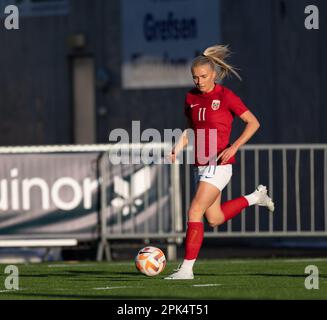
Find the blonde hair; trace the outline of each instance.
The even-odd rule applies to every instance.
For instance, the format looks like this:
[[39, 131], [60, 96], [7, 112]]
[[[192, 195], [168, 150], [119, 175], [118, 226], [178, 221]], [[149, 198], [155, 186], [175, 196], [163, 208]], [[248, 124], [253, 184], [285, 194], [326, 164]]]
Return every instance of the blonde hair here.
[[205, 49], [202, 55], [195, 58], [192, 63], [191, 69], [197, 66], [207, 64], [211, 66], [213, 70], [216, 70], [217, 74], [217, 80], [222, 80], [228, 76], [232, 73], [240, 80], [242, 80], [239, 74], [237, 73], [235, 68], [229, 64], [225, 63], [225, 59], [231, 55], [228, 45], [215, 45]]

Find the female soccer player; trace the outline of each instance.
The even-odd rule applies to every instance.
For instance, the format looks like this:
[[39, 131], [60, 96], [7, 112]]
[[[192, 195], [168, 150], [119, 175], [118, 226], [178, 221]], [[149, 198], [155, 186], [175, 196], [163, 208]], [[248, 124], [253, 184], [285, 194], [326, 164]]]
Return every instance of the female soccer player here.
[[[221, 193], [232, 177], [232, 165], [235, 161], [234, 157], [239, 148], [247, 142], [259, 128], [260, 124], [254, 115], [232, 91], [217, 83], [231, 73], [240, 78], [234, 68], [225, 62], [225, 58], [231, 54], [227, 46], [217, 45], [206, 49], [201, 56], [196, 57], [192, 62], [191, 70], [195, 87], [186, 94], [185, 112], [188, 122], [188, 127], [194, 131], [195, 161], [195, 167], [197, 178], [197, 190], [188, 211], [188, 220], [185, 243], [185, 251], [184, 260], [179, 270], [164, 279], [194, 279], [193, 266], [197, 258], [204, 236], [203, 216], [205, 216], [210, 226], [218, 226], [233, 218], [245, 208], [252, 205], [266, 206], [270, 212], [274, 212], [274, 204], [272, 200], [267, 194], [267, 188], [260, 184], [253, 193], [226, 202], [221, 204]], [[229, 145], [232, 123], [234, 116], [240, 117], [246, 124], [245, 129], [236, 141]], [[175, 162], [177, 154], [189, 143], [189, 133], [187, 128], [181, 138], [174, 147], [170, 155], [171, 161]]]

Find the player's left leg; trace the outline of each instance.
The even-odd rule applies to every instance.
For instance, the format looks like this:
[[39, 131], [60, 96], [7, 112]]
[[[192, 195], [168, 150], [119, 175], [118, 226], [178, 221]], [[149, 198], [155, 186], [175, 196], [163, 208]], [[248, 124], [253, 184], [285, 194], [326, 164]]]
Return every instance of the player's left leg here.
[[201, 247], [204, 235], [203, 215], [207, 208], [211, 206], [216, 199], [220, 192], [216, 187], [209, 183], [201, 181], [198, 186], [196, 194], [194, 198], [188, 211], [188, 221], [186, 233], [185, 244], [185, 253], [183, 262], [178, 270], [164, 279], [180, 279], [185, 280], [194, 278], [193, 273], [193, 266], [196, 260]]

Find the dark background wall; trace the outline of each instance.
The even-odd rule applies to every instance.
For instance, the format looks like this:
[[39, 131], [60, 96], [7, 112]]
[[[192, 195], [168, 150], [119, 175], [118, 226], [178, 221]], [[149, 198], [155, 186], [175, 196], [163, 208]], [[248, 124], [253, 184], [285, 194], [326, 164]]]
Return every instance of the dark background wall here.
[[[224, 41], [231, 44], [235, 54], [232, 62], [242, 69], [243, 82], [232, 81], [227, 84], [237, 92], [257, 115], [262, 125], [259, 133], [250, 141], [264, 143], [283, 143], [326, 142], [327, 136], [327, 131], [324, 127], [324, 122], [327, 117], [326, 109], [323, 102], [323, 95], [327, 87], [326, 76], [327, 72], [326, 55], [326, 19], [327, 7], [325, 1], [277, 0], [265, 1], [250, 0], [246, 1], [223, 1], [223, 27]], [[318, 5], [320, 12], [320, 30], [309, 31], [304, 28], [304, 8], [310, 4]]]
[[[130, 130], [132, 120], [141, 120], [141, 129], [156, 128], [162, 132], [165, 128], [182, 128], [184, 124], [183, 103], [187, 88], [144, 90], [121, 90], [121, 40], [120, 1], [96, 0], [72, 0], [70, 14], [66, 16], [21, 18], [20, 30], [8, 31], [4, 28], [2, 19], [0, 26], [0, 104], [1, 111], [0, 132], [0, 145], [63, 144], [74, 143], [73, 131], [71, 69], [71, 60], [73, 56], [86, 55], [94, 57], [96, 69], [105, 68], [109, 71], [109, 88], [105, 91], [96, 86], [97, 132], [97, 142], [107, 142], [109, 130], [119, 127]], [[233, 53], [230, 62], [241, 70], [242, 83], [235, 78], [225, 81], [225, 85], [235, 91], [258, 117], [262, 126], [250, 143], [323, 143], [327, 141], [327, 132], [325, 125], [327, 114], [323, 97], [327, 88], [327, 44], [326, 40], [327, 2], [322, 0], [221, 0], [221, 23], [223, 43], [230, 44]], [[304, 8], [309, 4], [318, 5], [320, 13], [320, 30], [305, 30], [304, 25]], [[87, 48], [81, 51], [71, 49], [67, 44], [67, 37], [75, 33], [85, 33]], [[239, 134], [243, 124], [237, 120], [233, 137]]]

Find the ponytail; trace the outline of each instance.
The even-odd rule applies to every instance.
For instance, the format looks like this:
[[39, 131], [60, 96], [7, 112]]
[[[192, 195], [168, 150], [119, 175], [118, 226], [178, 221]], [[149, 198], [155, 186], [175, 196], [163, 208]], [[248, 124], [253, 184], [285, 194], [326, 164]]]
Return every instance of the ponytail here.
[[242, 80], [240, 76], [236, 71], [234, 67], [226, 63], [225, 59], [230, 56], [231, 53], [227, 45], [226, 46], [222, 45], [217, 45], [206, 48], [201, 56], [195, 58], [192, 64], [192, 70], [196, 65], [210, 64], [215, 70], [218, 66], [217, 76], [217, 80], [222, 80], [228, 76], [232, 73], [240, 80]]

